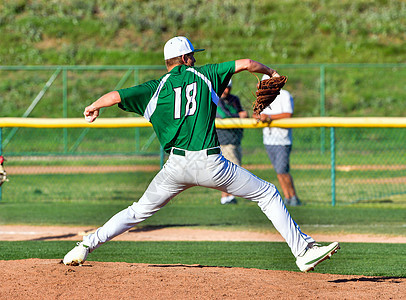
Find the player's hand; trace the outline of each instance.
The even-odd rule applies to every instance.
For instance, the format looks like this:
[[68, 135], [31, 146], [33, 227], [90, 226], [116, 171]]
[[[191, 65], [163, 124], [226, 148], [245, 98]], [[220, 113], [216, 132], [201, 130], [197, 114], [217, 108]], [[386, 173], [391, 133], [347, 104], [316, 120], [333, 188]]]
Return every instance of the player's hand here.
[[87, 107], [86, 107], [84, 111], [85, 120], [90, 123], [92, 123], [99, 115], [99, 109], [96, 108], [91, 105]]
[[261, 116], [260, 120], [263, 122], [270, 123], [272, 120], [270, 115], [264, 114], [260, 114], [260, 118]]
[[259, 114], [253, 113], [252, 117], [255, 119], [256, 119], [257, 122], [259, 122], [261, 117], [260, 116]]
[[273, 73], [272, 71], [272, 76], [270, 77], [280, 77], [282, 76], [278, 73], [277, 72], [277, 71], [272, 69]]
[[255, 118], [259, 123], [259, 121], [264, 122], [270, 123], [271, 121], [271, 117], [269, 115], [265, 114], [259, 114], [253, 113], [253, 118]]

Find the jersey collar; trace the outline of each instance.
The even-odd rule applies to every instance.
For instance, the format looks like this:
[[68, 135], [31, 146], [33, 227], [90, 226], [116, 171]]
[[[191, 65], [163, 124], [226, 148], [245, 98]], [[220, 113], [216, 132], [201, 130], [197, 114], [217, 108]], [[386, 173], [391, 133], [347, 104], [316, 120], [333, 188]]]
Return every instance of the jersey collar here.
[[168, 73], [170, 73], [174, 75], [182, 73], [184, 71], [185, 71], [186, 66], [184, 65], [179, 65], [175, 67]]

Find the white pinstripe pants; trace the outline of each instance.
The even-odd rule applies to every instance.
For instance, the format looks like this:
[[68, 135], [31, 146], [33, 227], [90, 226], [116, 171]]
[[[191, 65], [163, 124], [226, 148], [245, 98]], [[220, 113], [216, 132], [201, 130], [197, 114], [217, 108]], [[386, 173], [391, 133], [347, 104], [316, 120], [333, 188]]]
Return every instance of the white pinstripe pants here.
[[207, 150], [200, 151], [185, 151], [185, 156], [171, 154], [168, 160], [162, 169], [154, 178], [141, 198], [130, 206], [116, 214], [94, 233], [84, 237], [83, 242], [90, 247], [91, 251], [151, 216], [170, 201], [175, 196], [186, 189], [193, 186], [201, 186], [216, 189], [256, 202], [261, 209], [286, 241], [295, 257], [297, 256], [306, 248], [307, 244], [314, 241], [311, 237], [301, 232], [299, 226], [294, 222], [286, 208], [278, 191], [274, 185], [259, 178], [248, 171], [230, 162], [220, 154], [207, 155]]

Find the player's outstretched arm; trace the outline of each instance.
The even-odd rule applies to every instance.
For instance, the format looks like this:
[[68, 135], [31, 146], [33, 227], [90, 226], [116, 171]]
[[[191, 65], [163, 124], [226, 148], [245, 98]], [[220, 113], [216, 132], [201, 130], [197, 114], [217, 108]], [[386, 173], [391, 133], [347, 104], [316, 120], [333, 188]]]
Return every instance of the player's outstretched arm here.
[[90, 105], [86, 107], [83, 114], [84, 114], [86, 121], [91, 122], [92, 122], [99, 116], [99, 112], [101, 108], [108, 107], [112, 106], [121, 102], [121, 98], [118, 92], [117, 91], [113, 91], [104, 95]]
[[250, 59], [241, 59], [235, 61], [235, 73], [238, 73], [242, 71], [247, 71], [255, 73], [267, 74], [271, 77], [279, 77], [280, 75], [273, 69], [263, 64], [256, 61], [254, 61]]

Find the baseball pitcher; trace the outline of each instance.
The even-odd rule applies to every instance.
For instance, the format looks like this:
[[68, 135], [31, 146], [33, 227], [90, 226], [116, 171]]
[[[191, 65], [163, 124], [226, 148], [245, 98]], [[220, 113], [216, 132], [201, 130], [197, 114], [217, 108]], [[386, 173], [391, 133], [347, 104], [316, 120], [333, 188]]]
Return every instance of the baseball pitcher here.
[[186, 37], [178, 36], [169, 40], [164, 47], [164, 57], [168, 72], [157, 80], [152, 80], [136, 86], [107, 93], [85, 108], [84, 115], [89, 122], [95, 121], [101, 108], [117, 105], [123, 110], [136, 113], [146, 118], [152, 125], [163, 148], [169, 155], [167, 162], [154, 178], [140, 199], [127, 208], [119, 212], [93, 233], [83, 237], [83, 241], [66, 254], [62, 262], [67, 265], [82, 265], [89, 253], [116, 236], [123, 233], [157, 212], [179, 193], [193, 186], [201, 186], [215, 189], [256, 202], [263, 212], [286, 241], [296, 259], [299, 270], [306, 272], [338, 250], [339, 244], [335, 242], [327, 246], [320, 246], [309, 236], [303, 233], [291, 217], [274, 185], [259, 178], [224, 158], [219, 147], [215, 125], [216, 110], [219, 97], [225, 89], [233, 74], [245, 71], [266, 74], [272, 77], [280, 77], [276, 71], [258, 62], [248, 59], [243, 59], [217, 64], [212, 64], [196, 67], [194, 54], [205, 49], [196, 49]]

